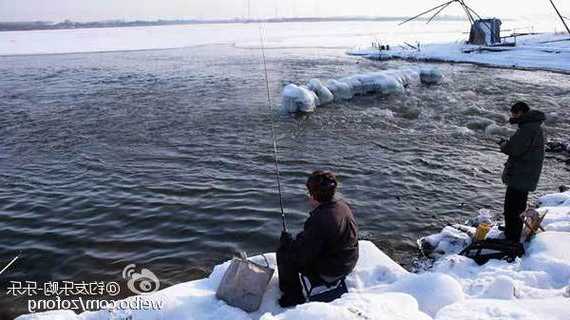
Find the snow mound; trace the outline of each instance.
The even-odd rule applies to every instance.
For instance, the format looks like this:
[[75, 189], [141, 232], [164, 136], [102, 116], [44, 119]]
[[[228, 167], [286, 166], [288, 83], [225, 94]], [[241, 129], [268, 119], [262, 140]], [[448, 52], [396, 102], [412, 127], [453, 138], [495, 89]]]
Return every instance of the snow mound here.
[[417, 301], [419, 305], [419, 309], [431, 316], [435, 316], [440, 309], [448, 305], [464, 300], [464, 295], [461, 285], [453, 278], [447, 275], [439, 273], [424, 273], [419, 275], [413, 274], [393, 284], [386, 289], [387, 291], [402, 292], [406, 293], [414, 297]]
[[480, 299], [468, 300], [464, 302], [451, 305], [441, 310], [437, 315], [435, 319], [440, 320], [471, 320], [475, 319], [488, 320], [537, 320], [541, 319], [556, 320], [563, 320], [567, 319], [570, 308], [570, 299], [564, 298], [557, 298], [549, 300], [534, 300], [512, 301], [502, 300]]
[[568, 285], [570, 278], [570, 251], [568, 247], [570, 243], [570, 233], [566, 232], [553, 232], [549, 231], [538, 234], [529, 246], [527, 250], [528, 258], [522, 262], [522, 267], [528, 270], [543, 271], [551, 275], [552, 281], [551, 280], [552, 287], [560, 288]]
[[262, 320], [305, 320], [324, 319], [339, 320], [352, 319], [359, 320], [363, 319], [402, 320], [430, 320], [432, 318], [418, 310], [418, 304], [414, 298], [406, 294], [400, 293], [395, 293], [375, 294], [367, 293], [361, 294], [349, 293], [340, 299], [328, 304], [324, 303], [312, 303], [299, 306], [276, 316], [270, 314], [266, 314], [259, 319]]
[[425, 68], [421, 69], [416, 67], [414, 68], [405, 68], [394, 70], [387, 70], [350, 76], [338, 79], [331, 79], [326, 81], [324, 87], [318, 79], [311, 79], [307, 85], [307, 89], [314, 93], [317, 98], [316, 104], [307, 92], [301, 92], [298, 86], [291, 84], [286, 86], [283, 91], [282, 97], [283, 103], [282, 107], [284, 111], [292, 113], [295, 112], [312, 112], [315, 107], [329, 103], [333, 101], [349, 100], [358, 95], [378, 94], [385, 95], [398, 94], [404, 92], [404, 88], [415, 82], [419, 83], [434, 84], [440, 83], [443, 77], [442, 72], [435, 68]]

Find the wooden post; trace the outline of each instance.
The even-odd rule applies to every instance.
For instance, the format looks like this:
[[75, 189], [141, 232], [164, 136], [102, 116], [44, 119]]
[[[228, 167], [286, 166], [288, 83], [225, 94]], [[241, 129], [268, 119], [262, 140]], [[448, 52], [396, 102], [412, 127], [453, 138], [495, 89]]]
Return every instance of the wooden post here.
[[557, 14], [560, 18], [568, 33], [570, 34], [570, 29], [566, 23], [563, 16], [560, 13], [552, 0], [550, 0], [551, 3], [555, 10]]

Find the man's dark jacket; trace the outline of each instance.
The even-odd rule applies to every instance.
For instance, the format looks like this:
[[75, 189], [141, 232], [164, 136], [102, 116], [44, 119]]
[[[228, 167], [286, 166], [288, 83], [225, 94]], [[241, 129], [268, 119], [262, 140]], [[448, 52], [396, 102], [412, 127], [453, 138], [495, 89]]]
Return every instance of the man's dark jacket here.
[[330, 202], [322, 203], [310, 213], [310, 217], [305, 222], [303, 231], [291, 242], [288, 258], [301, 270], [329, 277], [336, 277], [345, 275], [351, 272], [355, 266], [358, 259], [358, 227], [351, 210], [343, 200], [334, 200]]
[[501, 151], [509, 156], [503, 172], [502, 180], [508, 186], [522, 192], [536, 190], [539, 178], [542, 170], [545, 150], [545, 136], [541, 125], [545, 119], [544, 113], [535, 110], [531, 110], [518, 119], [519, 128], [513, 136], [505, 143], [501, 147]]

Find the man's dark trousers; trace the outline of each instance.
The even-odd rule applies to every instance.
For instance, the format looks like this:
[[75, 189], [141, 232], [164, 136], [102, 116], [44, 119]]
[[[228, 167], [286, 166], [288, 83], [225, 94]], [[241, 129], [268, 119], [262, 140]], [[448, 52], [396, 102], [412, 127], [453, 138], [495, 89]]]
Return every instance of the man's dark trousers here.
[[508, 186], [505, 197], [504, 207], [505, 229], [505, 235], [507, 239], [518, 242], [520, 241], [523, 225], [523, 221], [520, 216], [526, 209], [528, 197], [528, 191], [520, 191]]
[[294, 265], [289, 257], [290, 253], [287, 248], [282, 246], [278, 249], [277, 254], [277, 263], [279, 275], [279, 286], [284, 295], [293, 298], [304, 298], [303, 290], [301, 282], [299, 276], [300, 270]]

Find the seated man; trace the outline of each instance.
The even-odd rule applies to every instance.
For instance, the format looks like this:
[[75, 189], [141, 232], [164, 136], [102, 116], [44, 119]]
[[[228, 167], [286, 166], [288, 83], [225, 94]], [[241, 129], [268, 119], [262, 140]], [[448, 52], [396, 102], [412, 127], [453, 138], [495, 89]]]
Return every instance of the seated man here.
[[306, 276], [310, 279], [322, 282], [331, 282], [339, 279], [349, 274], [355, 266], [358, 259], [358, 227], [351, 210], [345, 202], [334, 197], [338, 183], [334, 174], [330, 172], [316, 171], [309, 176], [306, 184], [309, 194], [309, 202], [314, 209], [310, 212], [310, 216], [305, 222], [303, 231], [293, 240], [290, 234], [285, 232], [281, 236], [281, 244], [277, 254], [277, 260], [279, 276], [279, 285], [283, 294], [278, 303], [283, 307], [289, 307], [306, 302], [298, 273]]

